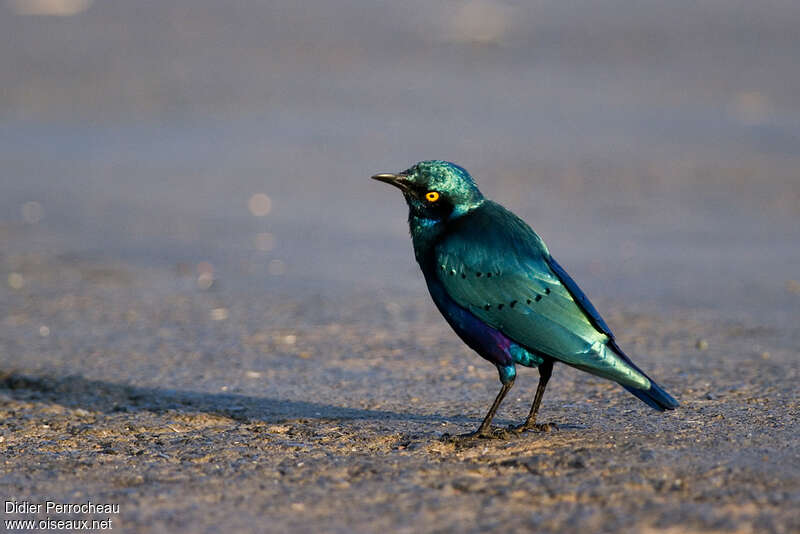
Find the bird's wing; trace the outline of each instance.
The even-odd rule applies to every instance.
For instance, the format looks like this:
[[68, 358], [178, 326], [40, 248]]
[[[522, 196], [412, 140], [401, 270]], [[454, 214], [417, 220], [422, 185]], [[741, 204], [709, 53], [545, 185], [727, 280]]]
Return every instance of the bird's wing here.
[[521, 345], [587, 371], [630, 385], [648, 387], [649, 381], [605, 346], [611, 336], [608, 327], [576, 284], [552, 259], [540, 237], [517, 217], [498, 205], [488, 201], [456, 222], [434, 249], [436, 273], [448, 294], [455, 302]]
[[602, 317], [578, 285], [553, 257], [548, 252], [545, 259], [552, 272], [556, 275], [575, 301], [580, 307], [598, 330], [606, 335], [613, 340], [614, 335]]

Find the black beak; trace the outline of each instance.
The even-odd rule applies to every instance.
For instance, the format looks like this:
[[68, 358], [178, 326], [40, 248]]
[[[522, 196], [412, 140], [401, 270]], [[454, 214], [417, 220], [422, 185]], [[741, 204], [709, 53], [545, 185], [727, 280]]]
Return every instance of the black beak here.
[[394, 186], [399, 188], [404, 192], [409, 191], [409, 182], [407, 177], [401, 174], [400, 175], [391, 173], [382, 173], [371, 176], [372, 179], [387, 183]]

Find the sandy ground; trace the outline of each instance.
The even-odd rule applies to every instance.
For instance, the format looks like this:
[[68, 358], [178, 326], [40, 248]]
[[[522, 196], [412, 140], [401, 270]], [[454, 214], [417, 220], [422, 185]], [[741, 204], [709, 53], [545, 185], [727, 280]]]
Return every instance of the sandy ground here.
[[[200, 290], [176, 273], [153, 270], [137, 274], [119, 265], [99, 265], [44, 257], [28, 258], [22, 266], [27, 286], [3, 293], [9, 312], [1, 324], [2, 486], [6, 496], [18, 501], [119, 503], [119, 515], [6, 514], [5, 518], [111, 517], [115, 528], [138, 532], [293, 531], [455, 531], [796, 532], [800, 527], [800, 474], [796, 339], [769, 328], [627, 312], [621, 305], [608, 315], [624, 346], [683, 403], [671, 414], [657, 414], [615, 385], [557, 366], [540, 418], [561, 425], [558, 431], [456, 446], [441, 437], [474, 429], [498, 386], [495, 370], [464, 348], [423, 298], [379, 301], [360, 294], [340, 299]], [[523, 419], [535, 387], [536, 372], [523, 372], [496, 421], [501, 427]]]

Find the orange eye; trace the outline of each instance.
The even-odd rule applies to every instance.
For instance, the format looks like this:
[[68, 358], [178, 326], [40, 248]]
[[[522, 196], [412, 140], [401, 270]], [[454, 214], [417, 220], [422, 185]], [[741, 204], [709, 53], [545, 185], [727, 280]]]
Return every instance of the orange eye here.
[[426, 200], [432, 203], [438, 201], [439, 197], [440, 199], [440, 194], [435, 191], [431, 191], [425, 194], [425, 196]]

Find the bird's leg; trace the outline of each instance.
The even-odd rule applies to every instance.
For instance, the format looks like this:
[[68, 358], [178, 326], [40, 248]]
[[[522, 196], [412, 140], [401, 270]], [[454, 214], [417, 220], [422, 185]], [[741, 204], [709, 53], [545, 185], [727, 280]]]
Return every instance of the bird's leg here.
[[514, 428], [518, 433], [529, 429], [535, 428], [539, 430], [548, 431], [556, 425], [550, 424], [536, 424], [536, 418], [546, 386], [552, 373], [553, 365], [553, 361], [548, 359], [543, 362], [538, 368], [540, 375], [540, 379], [532, 406], [529, 415], [524, 423]]
[[477, 430], [471, 433], [460, 436], [458, 437], [467, 438], [486, 438], [491, 437], [491, 431], [490, 433], [491, 424], [496, 412], [506, 395], [513, 385], [514, 381], [512, 379], [510, 382], [503, 384], [493, 403], [481, 424]]

